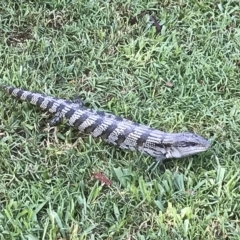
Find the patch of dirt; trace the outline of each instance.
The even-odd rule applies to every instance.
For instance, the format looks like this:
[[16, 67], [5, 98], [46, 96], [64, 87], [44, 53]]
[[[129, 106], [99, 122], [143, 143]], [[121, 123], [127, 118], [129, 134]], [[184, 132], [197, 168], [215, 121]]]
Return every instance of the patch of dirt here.
[[25, 31], [17, 30], [16, 30], [7, 34], [8, 36], [7, 35], [7, 40], [6, 42], [8, 46], [16, 46], [16, 45], [24, 43], [27, 40], [29, 40], [34, 38], [32, 34], [32, 31], [29, 29]]

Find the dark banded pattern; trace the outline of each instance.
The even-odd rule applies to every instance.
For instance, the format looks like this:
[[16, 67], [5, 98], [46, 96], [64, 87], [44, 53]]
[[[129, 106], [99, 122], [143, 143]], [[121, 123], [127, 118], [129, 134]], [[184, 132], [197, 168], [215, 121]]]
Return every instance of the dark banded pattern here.
[[97, 111], [93, 109], [88, 109], [84, 107], [82, 101], [77, 101], [73, 102], [66, 100], [44, 95], [45, 94], [34, 93], [13, 87], [1, 86], [5, 91], [11, 95], [21, 100], [25, 100], [50, 112], [55, 114], [55, 116], [50, 123], [58, 123], [61, 118], [65, 118], [70, 126], [72, 126], [82, 132], [89, 133], [94, 137], [100, 137], [105, 141], [113, 145], [116, 145], [123, 149], [138, 150], [144, 153], [152, 156], [159, 160], [167, 158], [177, 158], [186, 156], [205, 151], [209, 148], [210, 144], [207, 140], [196, 134], [190, 133], [165, 133], [142, 124], [136, 123], [121, 117], [116, 116], [110, 113], [106, 113], [102, 111]]

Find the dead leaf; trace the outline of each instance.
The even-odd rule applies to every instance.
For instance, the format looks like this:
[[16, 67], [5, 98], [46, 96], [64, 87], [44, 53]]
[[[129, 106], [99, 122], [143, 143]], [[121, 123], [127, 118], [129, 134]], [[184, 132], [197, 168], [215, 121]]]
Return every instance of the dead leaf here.
[[161, 33], [162, 27], [163, 26], [159, 24], [155, 16], [151, 16], [150, 18], [153, 22], [153, 26], [154, 25], [156, 29], [156, 33]]
[[111, 185], [111, 181], [103, 174], [99, 172], [96, 173], [95, 174], [94, 172], [93, 177], [98, 180], [105, 185], [109, 187]]
[[151, 10], [145, 10], [143, 11], [136, 16], [130, 19], [129, 21], [130, 25], [133, 25], [137, 23], [139, 19], [141, 19], [144, 15], [148, 14], [150, 15], [150, 19], [153, 23], [153, 27], [154, 25], [156, 29], [156, 33], [159, 34], [160, 34], [162, 29], [162, 25], [160, 25], [158, 21], [154, 15], [153, 14]]
[[172, 88], [173, 87], [173, 83], [169, 82], [166, 82], [166, 86]]

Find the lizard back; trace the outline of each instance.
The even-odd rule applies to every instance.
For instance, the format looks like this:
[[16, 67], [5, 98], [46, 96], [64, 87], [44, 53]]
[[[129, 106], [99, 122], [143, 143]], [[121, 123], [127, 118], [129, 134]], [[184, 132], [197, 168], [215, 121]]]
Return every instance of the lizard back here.
[[178, 158], [204, 151], [210, 146], [209, 142], [205, 139], [198, 135], [193, 133], [166, 133], [142, 124], [137, 123], [105, 112], [87, 108], [74, 102], [24, 90], [15, 87], [1, 86], [5, 91], [11, 95], [21, 100], [30, 102], [30, 103], [50, 112], [56, 115], [52, 122], [57, 123], [61, 118], [65, 118], [70, 126], [72, 126], [82, 132], [88, 133], [95, 137], [99, 137], [109, 144], [115, 145], [123, 149], [138, 150], [144, 153], [152, 156], [159, 160], [173, 157]]

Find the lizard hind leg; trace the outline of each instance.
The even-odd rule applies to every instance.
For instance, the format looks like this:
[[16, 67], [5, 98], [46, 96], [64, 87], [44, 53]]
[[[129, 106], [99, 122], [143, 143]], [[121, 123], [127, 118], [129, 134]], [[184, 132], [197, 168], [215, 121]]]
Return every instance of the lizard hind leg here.
[[[57, 112], [53, 118], [49, 121], [49, 125], [52, 126], [54, 126], [58, 124], [62, 121], [65, 116], [65, 114], [60, 111], [58, 112]], [[84, 101], [82, 99], [78, 98], [74, 98], [73, 100], [65, 102], [69, 105], [74, 108], [80, 108], [84, 107]]]
[[77, 97], [75, 98], [71, 101], [71, 103], [72, 105], [77, 107], [81, 107], [79, 108], [84, 107], [85, 103], [84, 105], [84, 100], [81, 99]]
[[62, 120], [64, 116], [61, 112], [57, 112], [53, 118], [49, 121], [49, 125], [52, 126], [54, 126], [60, 123]]

